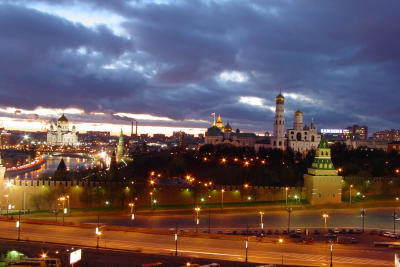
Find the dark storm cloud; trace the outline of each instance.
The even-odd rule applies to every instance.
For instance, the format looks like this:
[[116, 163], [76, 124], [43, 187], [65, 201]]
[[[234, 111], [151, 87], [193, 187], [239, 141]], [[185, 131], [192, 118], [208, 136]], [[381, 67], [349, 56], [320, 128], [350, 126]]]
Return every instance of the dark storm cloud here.
[[[7, 60], [0, 62], [0, 97], [3, 105], [28, 106], [77, 106], [89, 111], [101, 108], [117, 112], [146, 113], [182, 120], [186, 118], [205, 119], [212, 112], [220, 112], [236, 127], [244, 126], [250, 130], [271, 130], [273, 114], [270, 110], [237, 102], [241, 96], [255, 96], [263, 98], [266, 105], [271, 105], [280, 86], [288, 93], [294, 93], [317, 99], [313, 102], [290, 98], [286, 98], [287, 122], [291, 123], [293, 110], [302, 109], [308, 122], [314, 117], [319, 127], [344, 127], [351, 123], [366, 124], [373, 128], [396, 127], [400, 122], [398, 101], [400, 94], [397, 88], [400, 81], [400, 34], [398, 10], [400, 1], [386, 1], [384, 5], [376, 1], [172, 1], [168, 4], [157, 4], [146, 1], [75, 1], [57, 1], [60, 6], [86, 4], [95, 10], [105, 10], [123, 17], [122, 25], [129, 37], [118, 36], [105, 26], [90, 28], [19, 6], [2, 6], [0, 12], [0, 56]], [[215, 78], [223, 71], [237, 71], [247, 75], [248, 80], [241, 83], [221, 81]], [[122, 60], [128, 67], [104, 70], [105, 65], [115, 64]], [[76, 53], [80, 47], [86, 47], [87, 53]], [[54, 6], [55, 1], [37, 1]], [[22, 5], [29, 5], [29, 1], [18, 1]]]

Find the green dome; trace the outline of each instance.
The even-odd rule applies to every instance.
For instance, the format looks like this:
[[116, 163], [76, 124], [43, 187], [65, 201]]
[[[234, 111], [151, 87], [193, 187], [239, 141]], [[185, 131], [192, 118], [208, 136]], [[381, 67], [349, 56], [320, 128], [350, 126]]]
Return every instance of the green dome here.
[[209, 128], [208, 129], [205, 134], [207, 136], [217, 136], [221, 134], [221, 132], [220, 128], [217, 127], [217, 126], [213, 126]]

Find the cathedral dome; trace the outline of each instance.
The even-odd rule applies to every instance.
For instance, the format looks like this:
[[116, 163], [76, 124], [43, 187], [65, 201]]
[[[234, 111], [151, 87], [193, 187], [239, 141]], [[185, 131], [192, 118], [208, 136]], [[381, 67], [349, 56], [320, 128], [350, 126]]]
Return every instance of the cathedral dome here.
[[224, 130], [224, 132], [231, 132], [232, 131], [232, 127], [230, 126], [229, 122], [225, 125]]
[[296, 116], [303, 116], [303, 114], [299, 109], [293, 114]]
[[281, 92], [279, 95], [277, 95], [275, 99], [277, 103], [283, 103], [284, 101], [284, 97]]
[[63, 113], [62, 115], [58, 120], [58, 122], [68, 122], [68, 120]]
[[208, 129], [205, 134], [207, 136], [218, 136], [222, 133], [221, 132], [220, 128], [216, 126], [213, 126], [209, 128]]

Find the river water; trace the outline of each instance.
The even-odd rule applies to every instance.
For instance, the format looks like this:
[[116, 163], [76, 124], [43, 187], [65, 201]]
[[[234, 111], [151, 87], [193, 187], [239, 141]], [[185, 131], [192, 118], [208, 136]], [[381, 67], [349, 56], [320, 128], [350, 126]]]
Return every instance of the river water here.
[[41, 175], [52, 175], [57, 168], [61, 160], [63, 158], [67, 168], [71, 170], [82, 167], [90, 167], [94, 165], [93, 160], [88, 158], [71, 156], [62, 156], [44, 155], [46, 162], [39, 169], [23, 173], [13, 174], [5, 174], [6, 178], [12, 179], [16, 178], [23, 179], [35, 179], [40, 178]]

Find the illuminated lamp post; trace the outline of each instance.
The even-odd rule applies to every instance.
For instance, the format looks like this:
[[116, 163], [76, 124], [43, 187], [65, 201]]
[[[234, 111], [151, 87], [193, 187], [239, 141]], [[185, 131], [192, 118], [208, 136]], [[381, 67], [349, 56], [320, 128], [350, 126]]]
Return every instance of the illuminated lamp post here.
[[128, 204], [130, 208], [130, 212], [131, 216], [130, 223], [131, 224], [134, 219], [134, 215], [133, 210], [135, 204], [134, 203], [130, 203]]
[[259, 212], [260, 216], [260, 225], [262, 231], [264, 228], [263, 218], [264, 212], [261, 211]]
[[17, 240], [20, 241], [20, 210], [19, 212], [18, 221], [16, 222], [16, 226], [18, 233], [18, 235]]
[[201, 207], [197, 207], [194, 209], [196, 213], [196, 218], [195, 222], [196, 226], [196, 233], [198, 232], [199, 218], [199, 214], [201, 209], [199, 208]]
[[221, 189], [221, 210], [223, 210], [223, 203], [224, 199], [223, 198], [225, 190], [223, 189]]
[[351, 191], [353, 187], [353, 185], [352, 183], [349, 187], [349, 200], [350, 206], [352, 203], [352, 196]]
[[289, 188], [287, 187], [285, 187], [286, 199], [286, 207], [288, 204], [288, 192]]
[[153, 200], [153, 192], [150, 192], [150, 198], [151, 204], [151, 208], [154, 209]]
[[322, 217], [324, 220], [324, 226], [326, 232], [327, 224], [327, 220], [329, 217], [330, 216], [326, 213], [324, 213], [323, 212]]
[[64, 224], [64, 217], [66, 212], [65, 207], [65, 199], [67, 198], [63, 197], [61, 197], [57, 200], [62, 201], [62, 205], [63, 213], [62, 211], [63, 217], [62, 216], [63, 226]]

